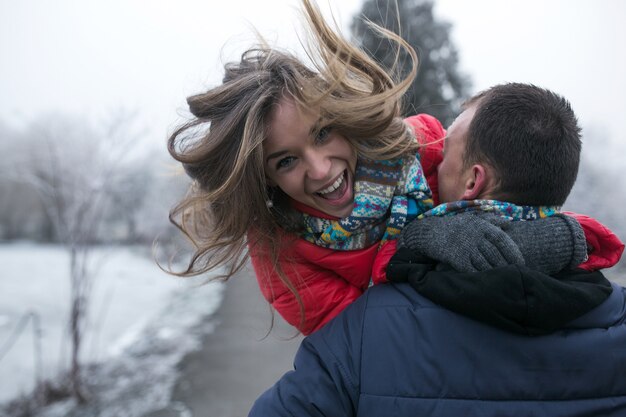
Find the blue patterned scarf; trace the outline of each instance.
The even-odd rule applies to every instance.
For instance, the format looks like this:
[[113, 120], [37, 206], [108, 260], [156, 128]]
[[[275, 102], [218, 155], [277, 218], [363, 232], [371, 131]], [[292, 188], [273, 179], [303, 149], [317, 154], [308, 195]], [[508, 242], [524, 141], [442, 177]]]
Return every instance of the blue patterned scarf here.
[[418, 219], [434, 216], [442, 216], [453, 215], [464, 212], [473, 211], [480, 211], [489, 212], [511, 220], [532, 220], [551, 216], [559, 212], [560, 206], [521, 206], [510, 203], [493, 200], [464, 200], [454, 202], [444, 203], [418, 216]]
[[425, 179], [418, 155], [386, 161], [377, 161], [361, 158], [357, 161], [354, 186], [354, 206], [350, 216], [339, 220], [329, 220], [303, 214], [305, 230], [300, 237], [319, 246], [337, 250], [354, 250], [366, 248], [377, 242], [383, 243], [388, 240], [396, 238], [407, 222], [407, 215], [409, 204], [416, 204], [418, 215], [433, 208], [432, 194]]

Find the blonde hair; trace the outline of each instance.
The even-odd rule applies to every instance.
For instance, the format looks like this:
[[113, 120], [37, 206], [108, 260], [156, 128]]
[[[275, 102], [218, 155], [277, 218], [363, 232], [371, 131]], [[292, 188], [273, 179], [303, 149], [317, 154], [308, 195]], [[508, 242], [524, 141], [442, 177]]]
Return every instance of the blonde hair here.
[[313, 64], [312, 69], [290, 53], [267, 47], [254, 48], [244, 52], [239, 62], [226, 64], [222, 85], [186, 99], [194, 119], [176, 130], [169, 139], [168, 148], [172, 157], [183, 164], [187, 173], [194, 181], [189, 193], [170, 213], [170, 221], [192, 240], [196, 249], [186, 269], [176, 274], [182, 276], [196, 275], [221, 266], [229, 266], [222, 278], [226, 279], [236, 273], [247, 260], [246, 245], [261, 245], [267, 252], [284, 284], [300, 299], [295, 288], [279, 267], [278, 260], [282, 231], [298, 231], [298, 215], [289, 206], [286, 196], [279, 189], [273, 197], [274, 206], [270, 211], [265, 203], [270, 197], [264, 171], [262, 143], [266, 137], [270, 111], [282, 96], [291, 96], [301, 108], [318, 108], [323, 123], [342, 134], [360, 155], [372, 159], [391, 159], [410, 152], [416, 152], [418, 145], [411, 130], [404, 124], [400, 116], [402, 97], [414, 79], [417, 69], [417, 57], [413, 49], [399, 36], [372, 24], [377, 33], [397, 44], [398, 51], [409, 53], [411, 67], [406, 76], [397, 82], [364, 52], [347, 41], [326, 23], [317, 7], [308, 0], [301, 0], [309, 34], [307, 52]]

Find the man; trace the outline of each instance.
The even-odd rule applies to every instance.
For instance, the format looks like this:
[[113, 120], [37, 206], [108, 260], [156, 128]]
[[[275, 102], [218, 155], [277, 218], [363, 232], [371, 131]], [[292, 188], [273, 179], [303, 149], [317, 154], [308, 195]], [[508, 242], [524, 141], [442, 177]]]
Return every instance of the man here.
[[[405, 283], [375, 286], [321, 330], [305, 339], [295, 359], [295, 370], [287, 374], [255, 403], [250, 416], [626, 416], [626, 290], [605, 280], [601, 273], [579, 269], [559, 272], [552, 277], [520, 264], [474, 273], [458, 273], [447, 265], [436, 264], [421, 254], [418, 231], [428, 230], [429, 223], [449, 218], [471, 222], [474, 216], [501, 214], [490, 219], [495, 227], [509, 227], [517, 216], [548, 215], [553, 215], [568, 195], [576, 175], [580, 148], [576, 119], [567, 102], [551, 92], [525, 84], [499, 85], [471, 99], [465, 110], [448, 130], [443, 160], [439, 172], [439, 192], [446, 203], [423, 220], [414, 222], [403, 233], [401, 248], [388, 269], [388, 277]], [[591, 265], [603, 256], [619, 257], [624, 246], [608, 231], [600, 238], [614, 246], [607, 252], [597, 247]], [[556, 176], [537, 174], [535, 168]], [[523, 163], [510, 162], [519, 157]]]

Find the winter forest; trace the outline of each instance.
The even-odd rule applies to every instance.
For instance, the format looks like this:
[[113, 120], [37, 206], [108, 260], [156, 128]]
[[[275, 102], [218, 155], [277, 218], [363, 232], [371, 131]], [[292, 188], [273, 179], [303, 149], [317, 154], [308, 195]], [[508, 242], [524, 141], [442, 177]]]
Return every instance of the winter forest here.
[[[186, 117], [183, 98], [221, 78], [221, 47], [196, 48], [194, 55], [203, 54], [200, 63], [183, 57], [187, 47], [177, 40], [161, 42], [172, 56], [181, 48], [179, 67], [194, 66], [183, 73], [172, 70], [159, 54], [159, 46], [137, 43], [145, 56], [127, 62], [150, 61], [155, 68], [162, 64], [165, 69], [156, 75], [142, 68], [134, 76], [137, 86], [128, 87], [101, 109], [90, 101], [90, 113], [58, 106], [17, 108], [18, 96], [8, 80], [3, 80], [0, 107], [0, 293], [0, 416], [148, 416], [150, 412], [166, 406], [177, 377], [177, 367], [186, 355], [202, 348], [202, 340], [216, 326], [212, 318], [223, 300], [224, 284], [211, 281], [212, 274], [186, 280], [166, 274], [160, 267], [176, 267], [190, 248], [182, 235], [168, 220], [169, 211], [186, 192], [190, 181], [167, 153], [166, 140], [173, 127]], [[477, 46], [464, 43], [455, 29], [466, 29], [468, 19], [453, 0], [354, 1], [342, 11], [341, 27], [381, 63], [388, 63], [393, 54], [356, 18], [360, 15], [400, 33], [419, 51], [420, 67], [417, 79], [407, 94], [405, 113], [425, 112], [435, 115], [447, 126], [458, 113], [463, 100], [496, 81], [480, 79], [481, 68], [468, 64], [466, 59]], [[571, 99], [583, 126], [583, 152], [577, 182], [563, 209], [594, 216], [625, 241], [626, 220], [620, 208], [626, 205], [626, 186], [623, 177], [626, 166], [626, 136], [584, 112], [595, 104], [576, 97]], [[238, 1], [236, 7], [249, 9], [245, 18], [236, 10], [214, 5], [206, 14], [237, 23], [251, 31], [244, 20], [257, 24], [254, 2]], [[27, 6], [13, 6], [4, 1], [0, 8], [0, 27], [14, 17], [16, 28], [25, 10], [42, 8], [41, 2], [26, 1]], [[123, 103], [124, 94], [138, 94], [144, 76], [152, 81], [145, 98], [166, 109], [160, 112], [133, 99]], [[164, 78], [184, 78], [191, 86], [161, 86], [176, 97], [172, 100], [153, 95]], [[265, 21], [280, 27], [280, 19], [294, 19], [296, 1], [277, 1], [284, 12]], [[0, 55], [5, 63], [12, 54], [7, 42], [20, 43], [19, 35], [3, 28]], [[167, 24], [162, 18], [144, 23], [131, 11], [120, 25], [146, 25], [146, 32]], [[533, 82], [558, 91], [561, 85], [550, 85], [551, 79], [522, 79], [511, 70], [511, 76], [503, 75], [507, 81]], [[609, 278], [625, 283], [626, 263], [625, 259], [606, 273]], [[598, 93], [596, 103], [611, 103], [601, 93], [626, 94], [625, 84]], [[563, 51], [551, 50], [546, 54], [557, 60], [567, 60], [568, 46]], [[111, 63], [110, 77], [126, 69], [122, 63]], [[193, 22], [193, 1], [184, 1], [189, 22]], [[0, 77], [9, 78], [21, 71], [15, 58], [15, 73], [0, 72]], [[606, 33], [605, 42], [615, 42], [614, 33]], [[515, 39], [523, 35], [514, 32], [501, 35]], [[169, 1], [164, 15], [178, 6]], [[186, 34], [195, 40], [208, 34]], [[494, 4], [487, 2], [478, 9], [486, 10]], [[22, 48], [37, 47], [34, 41]], [[132, 43], [132, 34], [123, 40]], [[37, 75], [45, 78], [45, 69]]]

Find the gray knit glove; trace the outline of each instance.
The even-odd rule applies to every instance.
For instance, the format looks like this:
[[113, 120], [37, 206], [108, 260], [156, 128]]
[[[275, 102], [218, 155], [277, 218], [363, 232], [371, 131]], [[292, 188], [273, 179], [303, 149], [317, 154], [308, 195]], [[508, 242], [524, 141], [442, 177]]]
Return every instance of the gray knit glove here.
[[584, 261], [586, 257], [586, 243], [582, 229], [575, 219], [559, 214], [548, 218], [529, 221], [511, 221], [490, 213], [467, 212], [453, 216], [431, 217], [411, 222], [402, 232], [399, 242], [399, 247], [405, 247], [441, 262], [449, 264], [458, 271], [467, 272], [480, 271], [510, 264], [524, 264], [533, 269], [550, 274], [566, 269], [572, 269]]
[[517, 245], [523, 256], [526, 264], [529, 268], [549, 274], [553, 274], [561, 271], [574, 269], [587, 259], [587, 242], [581, 225], [572, 217], [561, 214], [556, 214], [547, 218], [528, 221], [510, 221], [500, 218], [506, 222], [500, 226]]
[[467, 272], [481, 271], [511, 264], [525, 265], [524, 259], [516, 243], [498, 226], [472, 213], [462, 213], [457, 215], [439, 217], [435, 216], [413, 221], [404, 228], [399, 239], [398, 246], [404, 247], [436, 260], [450, 265], [458, 271]]

